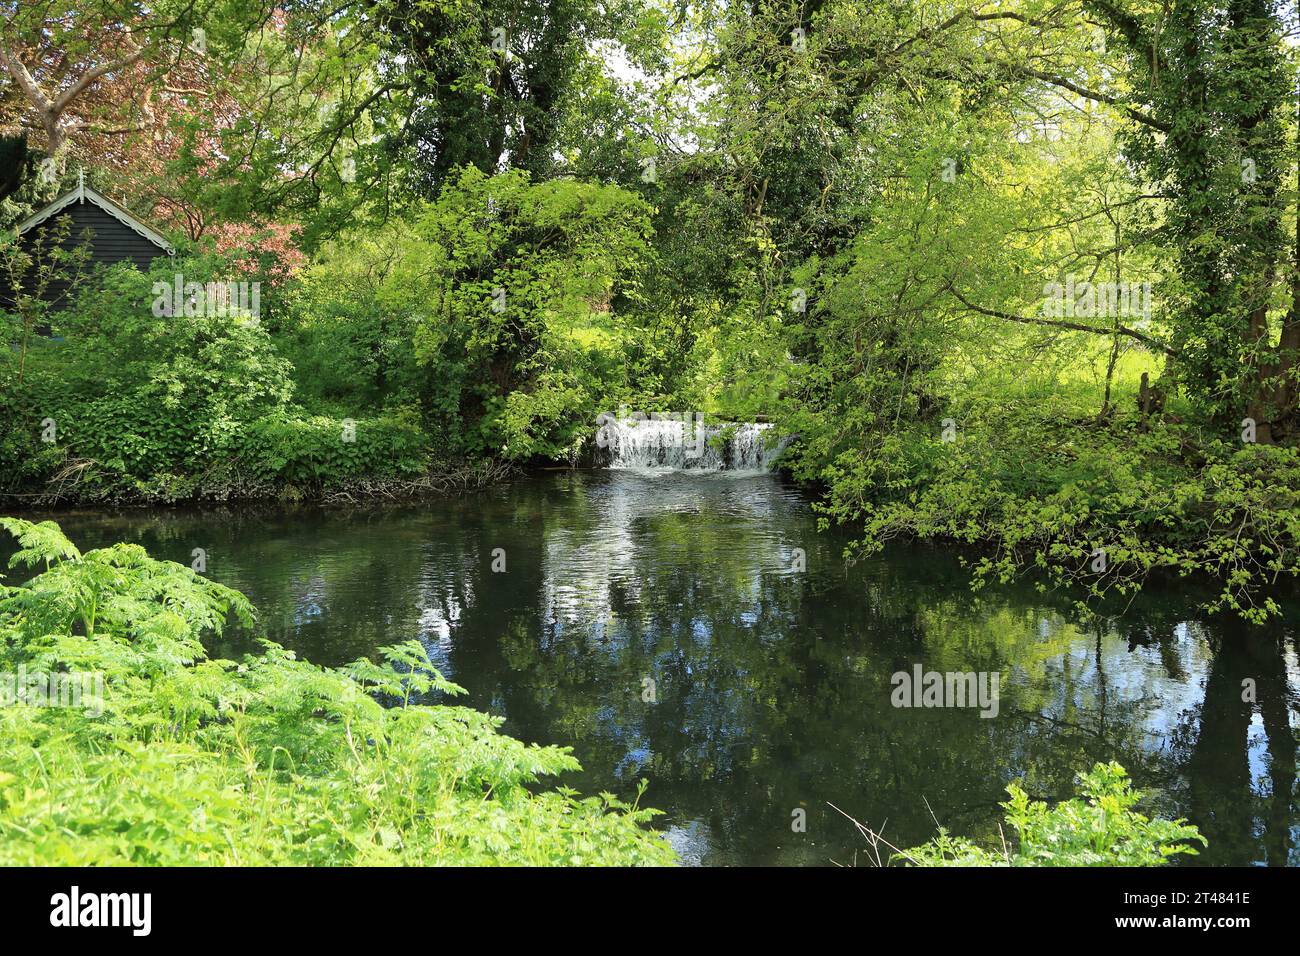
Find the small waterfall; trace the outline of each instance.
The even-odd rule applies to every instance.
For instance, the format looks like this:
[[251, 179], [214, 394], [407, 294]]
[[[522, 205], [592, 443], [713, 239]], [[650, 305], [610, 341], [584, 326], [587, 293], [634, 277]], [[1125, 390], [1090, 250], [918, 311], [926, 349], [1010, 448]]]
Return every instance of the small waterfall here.
[[[599, 456], [609, 468], [716, 472], [720, 471], [758, 473], [770, 471], [786, 444], [785, 440], [769, 443], [772, 425], [753, 423], [707, 425], [668, 418], [658, 419], [615, 419], [611, 416], [598, 430], [597, 443], [604, 453]], [[711, 441], [715, 436], [728, 433], [722, 442]]]

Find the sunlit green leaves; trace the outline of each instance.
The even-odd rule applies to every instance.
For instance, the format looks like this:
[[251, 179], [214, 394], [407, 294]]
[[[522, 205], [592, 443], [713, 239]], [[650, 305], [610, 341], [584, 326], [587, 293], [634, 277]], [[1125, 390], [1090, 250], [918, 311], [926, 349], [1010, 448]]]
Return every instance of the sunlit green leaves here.
[[1181, 820], [1153, 819], [1135, 810], [1145, 795], [1132, 789], [1125, 769], [1115, 762], [1096, 764], [1092, 769], [1079, 775], [1078, 798], [1053, 804], [1031, 799], [1022, 787], [1014, 782], [1006, 788], [1010, 799], [1001, 805], [1007, 812], [1007, 822], [1015, 837], [1007, 836], [1011, 844], [990, 851], [942, 830], [932, 842], [900, 852], [895, 858], [921, 866], [1159, 866], [1179, 855], [1197, 855], [1195, 843], [1207, 844], [1196, 827]]

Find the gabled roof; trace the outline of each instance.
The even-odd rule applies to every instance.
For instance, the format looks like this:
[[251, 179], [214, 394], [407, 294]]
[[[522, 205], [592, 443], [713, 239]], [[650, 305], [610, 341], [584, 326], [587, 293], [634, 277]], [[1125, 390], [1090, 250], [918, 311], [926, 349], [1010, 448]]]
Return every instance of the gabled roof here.
[[170, 255], [175, 253], [174, 247], [158, 233], [136, 219], [115, 203], [85, 184], [83, 176], [78, 186], [16, 226], [16, 234], [21, 235], [32, 228], [44, 222], [74, 203], [90, 202], [147, 240], [156, 245]]

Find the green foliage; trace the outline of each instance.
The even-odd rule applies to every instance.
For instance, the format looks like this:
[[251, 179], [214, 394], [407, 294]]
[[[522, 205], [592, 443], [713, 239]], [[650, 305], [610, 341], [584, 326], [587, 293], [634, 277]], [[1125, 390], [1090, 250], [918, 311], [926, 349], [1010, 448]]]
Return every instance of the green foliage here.
[[389, 276], [393, 265], [404, 257], [418, 255], [418, 245], [405, 226], [364, 231], [326, 246], [286, 295], [286, 308], [279, 325], [278, 346], [293, 365], [296, 395], [307, 408], [356, 417], [364, 410], [417, 403], [431, 385], [429, 375], [418, 364], [413, 347], [417, 319], [421, 313], [423, 293], [416, 283]]
[[15, 388], [5, 388], [0, 393], [0, 493], [17, 493], [37, 485], [55, 472], [65, 459], [65, 453], [54, 444], [41, 442], [42, 429], [40, 423], [45, 417], [29, 393]]
[[597, 415], [626, 390], [625, 350], [636, 337], [634, 305], [648, 254], [648, 206], [620, 187], [563, 181], [535, 184], [521, 171], [488, 177], [471, 166], [459, 172], [435, 201], [404, 222], [329, 246], [293, 297], [285, 331], [301, 384], [314, 401], [339, 411], [383, 404], [419, 404], [423, 426], [444, 456], [560, 459], [592, 433]]
[[[54, 479], [52, 493], [88, 499], [180, 500], [193, 497], [276, 492], [290, 486], [313, 489], [334, 488], [358, 478], [382, 479], [416, 475], [428, 468], [428, 443], [414, 416], [395, 407], [374, 415], [306, 415], [294, 401], [291, 365], [281, 357], [265, 325], [246, 315], [156, 316], [154, 282], [172, 285], [176, 272], [195, 282], [201, 277], [229, 275], [220, 259], [161, 260], [148, 276], [124, 265], [111, 268], [84, 289], [74, 308], [59, 316], [56, 328], [64, 340], [44, 343], [29, 359], [26, 377], [20, 382], [12, 365], [0, 366], [0, 376], [13, 385], [0, 402], [12, 411], [0, 426], [0, 486], [23, 491]], [[54, 421], [53, 442], [44, 440], [42, 421]]]
[[1017, 782], [1006, 787], [1010, 800], [1000, 805], [1007, 811], [1006, 822], [1015, 835], [1014, 848], [989, 851], [942, 829], [929, 843], [897, 853], [892, 859], [929, 867], [976, 866], [1161, 866], [1177, 855], [1196, 855], [1194, 842], [1207, 843], [1196, 828], [1182, 820], [1151, 819], [1133, 809], [1143, 800], [1143, 794], [1132, 789], [1125, 769], [1116, 762], [1096, 764], [1091, 771], [1079, 774], [1078, 797], [1050, 806], [1045, 802], [1031, 800]]
[[0, 709], [0, 859], [5, 865], [271, 865], [668, 864], [674, 856], [662, 839], [643, 828], [655, 812], [607, 795], [583, 799], [567, 788], [539, 789], [539, 778], [579, 769], [567, 748], [529, 746], [497, 732], [502, 719], [459, 707], [416, 703], [425, 694], [462, 692], [438, 673], [417, 641], [385, 649], [381, 663], [365, 660], [337, 669], [315, 667], [273, 644], [238, 663], [207, 658], [201, 638], [220, 631], [232, 616], [251, 627], [254, 610], [243, 596], [173, 563], [152, 560], [139, 546], [121, 544], [81, 554], [52, 524], [2, 518], [0, 524], [20, 539], [23, 563], [43, 562], [47, 569], [20, 587], [0, 587], [0, 665], [7, 671], [101, 674], [104, 686], [101, 707], [50, 707], [23, 701]]
[[267, 485], [284, 482], [310, 487], [332, 488], [344, 484], [348, 478], [359, 475], [382, 479], [418, 475], [427, 469], [427, 442], [417, 423], [406, 417], [396, 416], [354, 420], [340, 420], [323, 416], [276, 416], [262, 417], [250, 424], [238, 447], [240, 471]]
[[1175, 269], [1173, 279], [1164, 290], [1179, 358], [1180, 375], [1193, 402], [1222, 421], [1234, 421], [1248, 404], [1262, 423], [1276, 423], [1279, 435], [1294, 430], [1296, 339], [1284, 334], [1276, 341], [1268, 326], [1278, 262], [1295, 259], [1294, 235], [1282, 226], [1288, 204], [1294, 209], [1294, 138], [1285, 134], [1296, 115], [1294, 62], [1289, 63], [1276, 8], [1263, 0], [1224, 4], [1200, 0], [1185, 0], [1162, 17], [1145, 10], [1109, 24], [1121, 62], [1134, 84], [1146, 92], [1153, 121], [1133, 124], [1124, 137], [1125, 153], [1169, 199], [1162, 232]]
[[43, 350], [39, 367], [26, 387], [23, 405], [31, 411], [10, 426], [39, 434], [38, 422], [48, 417], [57, 424], [57, 444], [71, 460], [93, 462], [94, 480], [106, 486], [201, 470], [229, 442], [243, 423], [288, 403], [287, 365], [275, 355], [265, 331], [240, 316], [155, 317], [153, 281], [172, 283], [174, 272], [204, 276], [212, 264], [166, 261], [147, 276], [130, 267], [116, 266], [82, 291], [75, 307], [60, 316], [55, 328], [66, 340]]
[[858, 553], [873, 553], [898, 536], [976, 545], [982, 554], [974, 561], [975, 585], [1035, 574], [1039, 587], [1070, 587], [1081, 593], [1080, 611], [1110, 593], [1134, 593], [1152, 573], [1205, 576], [1220, 583], [1221, 593], [1206, 605], [1207, 612], [1230, 611], [1256, 623], [1280, 612], [1269, 591], [1280, 577], [1300, 575], [1300, 450], [1226, 442], [1169, 424], [1145, 432], [1138, 420], [1126, 415], [1104, 424], [1072, 418], [1063, 407], [1044, 408], [1006, 403], [992, 409], [973, 406], [953, 411], [953, 442], [944, 442], [941, 421], [880, 436], [866, 448], [843, 451], [820, 473], [831, 485], [823, 510], [827, 520], [851, 522], [864, 528]]
[[604, 398], [617, 389], [622, 377], [622, 349], [630, 331], [615, 308], [619, 298], [635, 297], [647, 250], [647, 208], [638, 198], [617, 187], [558, 181], [533, 185], [524, 173], [511, 172], [490, 178], [469, 167], [416, 222], [415, 231], [429, 246], [429, 302], [415, 339], [416, 355], [447, 385], [435, 401], [438, 411], [467, 418], [469, 452], [494, 451], [508, 458], [557, 457], [589, 434]]

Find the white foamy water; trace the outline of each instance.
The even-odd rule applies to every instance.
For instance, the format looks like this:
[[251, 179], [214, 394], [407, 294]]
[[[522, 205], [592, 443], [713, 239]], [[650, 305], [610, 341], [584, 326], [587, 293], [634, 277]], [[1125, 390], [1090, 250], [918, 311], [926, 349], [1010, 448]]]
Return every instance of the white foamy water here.
[[[641, 420], [623, 419], [603, 424], [601, 435], [609, 460], [609, 467], [614, 469], [757, 473], [769, 472], [785, 447], [785, 440], [773, 440], [771, 424], [756, 423], [703, 425], [671, 420]], [[714, 437], [729, 432], [725, 440], [714, 442]]]

